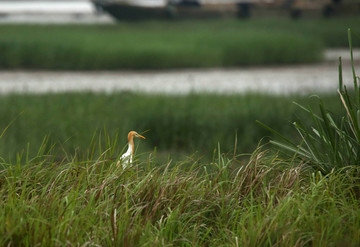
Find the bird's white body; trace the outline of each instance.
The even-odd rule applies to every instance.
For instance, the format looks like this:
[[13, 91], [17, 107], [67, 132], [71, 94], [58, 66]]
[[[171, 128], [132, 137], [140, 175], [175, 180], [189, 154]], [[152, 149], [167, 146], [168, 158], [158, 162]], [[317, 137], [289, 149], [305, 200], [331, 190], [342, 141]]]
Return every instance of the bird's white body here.
[[129, 144], [128, 143], [128, 148], [126, 152], [121, 156], [119, 161], [122, 165], [124, 169], [125, 168], [130, 164], [132, 163], [132, 159], [133, 149], [131, 145]]
[[139, 137], [144, 139], [146, 138], [140, 135], [136, 132], [134, 131], [130, 131], [128, 135], [128, 148], [126, 152], [121, 156], [117, 163], [117, 166], [121, 164], [124, 169], [129, 165], [131, 164], [133, 160], [134, 150], [134, 140], [133, 142], [134, 137]]

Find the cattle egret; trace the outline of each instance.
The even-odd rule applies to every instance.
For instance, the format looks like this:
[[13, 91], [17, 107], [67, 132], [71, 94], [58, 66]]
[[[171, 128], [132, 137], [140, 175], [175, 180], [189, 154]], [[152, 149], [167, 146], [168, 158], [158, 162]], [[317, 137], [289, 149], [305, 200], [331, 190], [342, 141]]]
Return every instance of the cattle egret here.
[[128, 148], [126, 152], [122, 155], [117, 163], [117, 165], [122, 164], [123, 168], [126, 168], [126, 166], [132, 163], [134, 152], [134, 137], [139, 137], [145, 139], [146, 139], [145, 137], [141, 135], [134, 131], [130, 131], [128, 134]]

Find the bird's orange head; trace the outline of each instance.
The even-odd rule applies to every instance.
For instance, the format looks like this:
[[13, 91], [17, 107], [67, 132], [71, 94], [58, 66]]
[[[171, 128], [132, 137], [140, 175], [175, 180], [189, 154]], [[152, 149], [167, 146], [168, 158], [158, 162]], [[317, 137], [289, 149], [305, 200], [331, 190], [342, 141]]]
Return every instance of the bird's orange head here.
[[135, 131], [130, 131], [128, 134], [128, 141], [129, 141], [135, 137], [139, 137], [143, 139], [147, 139], [145, 137], [139, 134]]

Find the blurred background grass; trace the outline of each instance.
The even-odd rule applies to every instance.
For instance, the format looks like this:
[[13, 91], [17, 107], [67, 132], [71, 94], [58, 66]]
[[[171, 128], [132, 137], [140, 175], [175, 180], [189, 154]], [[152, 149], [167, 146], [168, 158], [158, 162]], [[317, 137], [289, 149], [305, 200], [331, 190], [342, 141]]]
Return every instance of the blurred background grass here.
[[[150, 22], [122, 23], [115, 25], [60, 25], [56, 26], [28, 25], [0, 25], [0, 51], [2, 58], [0, 62], [0, 69], [53, 69], [76, 70], [127, 69], [162, 69], [196, 67], [225, 67], [251, 65], [286, 64], [317, 62], [322, 60], [324, 48], [329, 47], [347, 47], [346, 29], [351, 26], [356, 32], [360, 24], [360, 17], [306, 20], [295, 21], [281, 18], [253, 19], [244, 21], [234, 20], [220, 20], [165, 22], [155, 21]], [[354, 41], [354, 47], [360, 46], [360, 41]]]
[[[0, 128], [4, 129], [11, 121], [15, 120], [7, 130], [0, 143], [0, 156], [14, 158], [17, 152], [28, 149], [26, 144], [30, 142], [30, 153], [35, 154], [40, 146], [45, 135], [49, 136], [50, 142], [57, 144], [57, 150], [63, 149], [70, 153], [87, 149], [95, 132], [106, 130], [109, 135], [113, 137], [118, 133], [119, 148], [125, 147], [127, 134], [131, 130], [137, 130], [148, 138], [141, 141], [139, 152], [153, 151], [155, 147], [164, 158], [170, 154], [176, 158], [184, 154], [192, 154], [197, 151], [201, 154], [210, 155], [219, 143], [224, 152], [233, 152], [236, 133], [238, 138], [237, 153], [251, 152], [263, 137], [270, 136], [270, 132], [255, 124], [255, 119], [263, 122], [289, 137], [297, 136], [290, 123], [301, 117], [306, 120], [306, 115], [291, 102], [293, 101], [314, 106], [318, 105], [318, 99], [305, 96], [275, 96], [260, 94], [230, 95], [200, 94], [193, 94], [181, 96], [150, 95], [129, 93], [103, 94], [81, 93], [70, 93], [68, 94], [29, 95], [8, 95], [0, 97], [0, 115], [1, 123]], [[341, 108], [336, 95], [324, 95], [322, 99], [335, 114], [339, 113]]]

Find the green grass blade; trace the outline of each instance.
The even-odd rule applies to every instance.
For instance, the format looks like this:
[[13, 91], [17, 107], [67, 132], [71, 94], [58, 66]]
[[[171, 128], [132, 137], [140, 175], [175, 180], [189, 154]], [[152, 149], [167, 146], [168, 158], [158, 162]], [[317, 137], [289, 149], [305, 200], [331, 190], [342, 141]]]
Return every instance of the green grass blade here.
[[349, 27], [348, 32], [348, 37], [350, 52], [351, 63], [352, 67], [352, 71], [354, 83], [354, 86], [355, 92], [358, 92], [358, 86], [356, 76], [354, 65], [353, 53], [352, 38], [352, 31]]
[[339, 75], [339, 88], [340, 92], [342, 91], [343, 87], [343, 82], [342, 67], [342, 60], [340, 56], [339, 59], [338, 71]]
[[282, 149], [292, 152], [294, 154], [296, 154], [302, 156], [306, 158], [311, 159], [311, 154], [304, 149], [298, 146], [290, 146], [277, 141], [270, 141], [270, 143], [279, 147]]
[[296, 146], [296, 144], [294, 144], [291, 140], [287, 138], [283, 135], [278, 132], [267, 125], [263, 123], [260, 121], [256, 120], [257, 125], [258, 124], [272, 133], [279, 137], [287, 143], [291, 145]]

